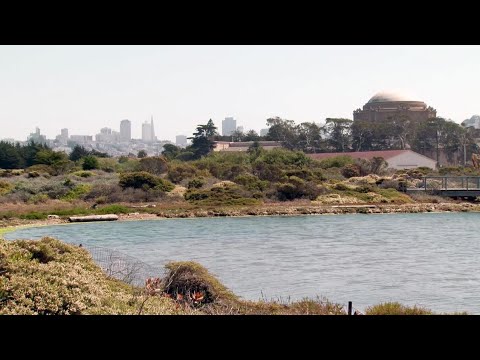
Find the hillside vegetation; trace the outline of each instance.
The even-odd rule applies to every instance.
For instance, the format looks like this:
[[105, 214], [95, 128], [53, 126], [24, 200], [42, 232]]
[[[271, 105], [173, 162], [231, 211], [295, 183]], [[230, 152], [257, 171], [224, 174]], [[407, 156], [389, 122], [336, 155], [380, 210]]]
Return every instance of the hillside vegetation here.
[[[453, 202], [449, 199], [428, 196], [410, 197], [401, 191], [407, 187], [420, 187], [422, 176], [429, 174], [460, 174], [479, 175], [473, 168], [443, 168], [438, 172], [425, 168], [397, 171], [386, 168], [388, 164], [381, 158], [370, 160], [356, 160], [343, 156], [320, 161], [313, 160], [300, 151], [292, 151], [280, 148], [269, 151], [253, 146], [247, 153], [227, 153], [213, 152], [196, 160], [184, 161], [165, 157], [127, 158], [98, 158], [98, 169], [82, 170], [83, 157], [75, 161], [65, 159], [59, 160], [65, 166], [61, 167], [53, 159], [51, 164], [37, 164], [22, 170], [0, 170], [0, 219], [20, 218], [29, 220], [44, 219], [50, 214], [64, 217], [74, 215], [106, 213], [152, 212], [150, 208], [139, 208], [145, 204], [156, 204], [157, 208], [174, 208], [178, 210], [253, 207], [272, 204], [288, 204], [300, 201], [303, 205], [388, 204], [407, 204], [417, 202]], [[432, 180], [429, 187], [441, 186]], [[51, 153], [43, 149], [44, 157]]]

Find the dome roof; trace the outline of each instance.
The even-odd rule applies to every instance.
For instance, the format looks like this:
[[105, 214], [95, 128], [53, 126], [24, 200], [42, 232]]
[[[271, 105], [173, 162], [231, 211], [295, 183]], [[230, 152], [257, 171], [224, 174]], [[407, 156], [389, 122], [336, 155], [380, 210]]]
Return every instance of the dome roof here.
[[390, 102], [413, 101], [409, 98], [397, 93], [391, 92], [380, 92], [376, 94], [367, 102], [369, 103]]

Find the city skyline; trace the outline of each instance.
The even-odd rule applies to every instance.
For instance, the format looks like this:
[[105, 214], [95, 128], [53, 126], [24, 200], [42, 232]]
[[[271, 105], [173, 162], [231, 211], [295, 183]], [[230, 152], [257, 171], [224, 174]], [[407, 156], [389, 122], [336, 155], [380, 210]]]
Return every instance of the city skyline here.
[[220, 132], [222, 120], [228, 117], [238, 118], [246, 131], [252, 129], [258, 132], [265, 127], [266, 119], [275, 116], [293, 120], [297, 123], [307, 121], [321, 123], [328, 117], [342, 117], [352, 119], [352, 112], [360, 107], [378, 91], [398, 91], [437, 108], [439, 117], [449, 118], [458, 123], [480, 112], [480, 107], [477, 103], [476, 86], [480, 81], [480, 46], [180, 46], [0, 46], [0, 124], [2, 128], [0, 138], [14, 138], [22, 141], [38, 126], [48, 138], [54, 139], [62, 128], [68, 128], [70, 134], [95, 135], [104, 126], [119, 131], [119, 122], [125, 118], [131, 121], [132, 138], [141, 139], [141, 124], [155, 117], [155, 132], [158, 138], [174, 142], [177, 135], [191, 136], [198, 124], [205, 124], [211, 117]]

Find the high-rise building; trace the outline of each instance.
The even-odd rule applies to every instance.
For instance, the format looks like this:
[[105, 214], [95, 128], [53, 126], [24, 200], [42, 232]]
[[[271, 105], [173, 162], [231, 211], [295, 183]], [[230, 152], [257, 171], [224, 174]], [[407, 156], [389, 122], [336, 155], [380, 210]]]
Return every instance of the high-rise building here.
[[97, 142], [109, 143], [113, 143], [118, 142], [120, 136], [119, 132], [114, 131], [110, 128], [105, 127], [100, 130], [100, 133], [95, 135], [95, 138]]
[[127, 119], [120, 121], [120, 141], [122, 141], [127, 142], [131, 140], [131, 122]]
[[35, 132], [36, 133], [30, 133], [30, 135], [28, 137], [27, 141], [32, 141], [35, 143], [40, 144], [44, 144], [47, 142], [46, 137], [45, 135], [41, 135], [40, 132], [40, 130], [37, 126]]
[[264, 128], [266, 129], [261, 129], [260, 132], [260, 136], [262, 136], [262, 137], [267, 135], [269, 130], [268, 128]]
[[142, 141], [147, 142], [153, 142], [157, 139], [156, 138], [154, 130], [153, 116], [152, 116], [150, 124], [146, 121], [146, 122], [142, 124]]
[[151, 136], [152, 140], [151, 140], [152, 142], [156, 140], [155, 132], [154, 129], [153, 116], [151, 116]]
[[55, 140], [57, 144], [63, 145], [67, 145], [68, 139], [69, 139], [68, 130], [67, 128], [63, 128], [65, 129], [61, 129], [61, 134], [56, 136], [56, 140]]
[[186, 147], [187, 145], [187, 136], [183, 135], [177, 135], [176, 138], [176, 145], [180, 147]]
[[79, 144], [87, 144], [92, 142], [93, 141], [93, 137], [90, 135], [71, 135], [70, 137], [70, 141]]
[[226, 117], [225, 120], [222, 121], [222, 135], [225, 136], [230, 136], [236, 129], [236, 120], [232, 117]]

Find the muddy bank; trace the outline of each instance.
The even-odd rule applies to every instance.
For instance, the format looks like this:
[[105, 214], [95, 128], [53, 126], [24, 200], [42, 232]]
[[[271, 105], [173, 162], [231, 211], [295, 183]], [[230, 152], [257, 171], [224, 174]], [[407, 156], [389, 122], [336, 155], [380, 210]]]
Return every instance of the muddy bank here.
[[[242, 207], [214, 209], [190, 209], [158, 210], [154, 213], [141, 213], [119, 214], [119, 221], [147, 220], [163, 218], [183, 218], [206, 217], [261, 216], [325, 215], [348, 214], [370, 214], [393, 213], [415, 213], [438, 212], [480, 212], [480, 204], [464, 203], [417, 203], [413, 204], [391, 205], [393, 204], [371, 205], [328, 205], [323, 206], [313, 205], [268, 205], [253, 207]], [[67, 218], [39, 220], [26, 220], [13, 218], [11, 219], [0, 220], [0, 235], [13, 229], [14, 228], [26, 226], [43, 226], [69, 223]]]
[[[356, 214], [405, 213], [447, 212], [476, 212], [480, 211], [480, 204], [462, 203], [443, 203], [437, 204], [430, 203], [426, 204], [379, 205], [358, 205], [316, 206], [312, 205], [292, 206], [263, 206], [255, 207], [212, 210], [193, 209], [181, 211], [160, 211], [156, 215], [150, 214], [149, 215], [166, 218], [208, 217], [229, 216], [268, 216], [277, 215], [281, 216], [298, 215], [347, 214]], [[126, 216], [120, 216], [124, 220], [132, 217]], [[141, 214], [140, 217], [147, 214]]]

